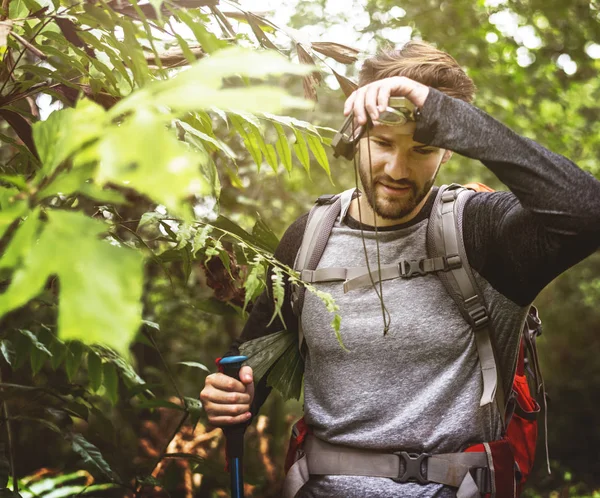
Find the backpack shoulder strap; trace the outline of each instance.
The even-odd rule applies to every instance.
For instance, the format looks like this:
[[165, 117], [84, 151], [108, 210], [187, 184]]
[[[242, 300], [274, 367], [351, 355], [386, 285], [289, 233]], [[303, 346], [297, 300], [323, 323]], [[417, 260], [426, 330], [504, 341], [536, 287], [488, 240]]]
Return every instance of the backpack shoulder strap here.
[[[315, 270], [323, 254], [333, 227], [342, 210], [342, 201], [346, 202], [351, 196], [354, 188], [341, 194], [320, 196], [311, 210], [309, 214], [302, 241], [295, 260], [294, 269], [301, 273], [305, 270]], [[292, 291], [292, 308], [298, 319], [298, 331], [299, 349], [303, 359], [305, 344], [301, 316], [306, 288], [301, 285], [296, 285]]]
[[467, 200], [474, 192], [459, 185], [454, 184], [440, 188], [430, 217], [427, 236], [427, 249], [430, 257], [444, 256], [450, 261], [456, 262], [448, 272], [439, 272], [438, 275], [449, 294], [457, 304], [463, 316], [473, 329], [483, 378], [483, 390], [480, 406], [496, 401], [500, 414], [504, 418], [505, 408], [505, 394], [494, 351], [489, 317], [482, 293], [478, 287], [467, 259], [462, 232], [462, 223], [464, 207]]

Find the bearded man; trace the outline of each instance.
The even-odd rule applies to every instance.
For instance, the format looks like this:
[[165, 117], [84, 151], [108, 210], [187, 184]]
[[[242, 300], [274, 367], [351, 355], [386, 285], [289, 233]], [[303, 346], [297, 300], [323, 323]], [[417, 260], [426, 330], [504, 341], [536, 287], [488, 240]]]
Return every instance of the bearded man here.
[[[500, 375], [508, 398], [519, 351], [521, 329], [531, 302], [550, 281], [600, 247], [600, 182], [566, 158], [522, 137], [471, 104], [476, 87], [453, 57], [423, 42], [410, 42], [399, 50], [388, 51], [366, 60], [359, 75], [359, 88], [345, 101], [344, 114], [354, 116], [356, 126], [374, 124], [358, 143], [362, 190], [345, 197], [317, 268], [366, 266], [367, 261], [393, 264], [401, 260], [417, 260], [427, 253], [427, 232], [439, 189], [433, 185], [440, 167], [450, 159], [453, 152], [481, 161], [510, 191], [472, 194], [464, 205], [461, 236], [466, 255], [486, 303]], [[318, 297], [306, 293], [301, 319], [305, 341], [304, 418], [314, 442], [331, 451], [338, 466], [330, 475], [310, 467], [297, 497], [440, 497], [475, 496], [464, 482], [452, 486], [433, 476], [432, 465], [424, 462], [430, 455], [459, 454], [474, 444], [497, 441], [503, 437], [503, 414], [495, 403], [482, 403], [484, 384], [475, 335], [435, 274], [422, 278], [385, 280], [381, 285], [390, 320], [386, 335], [382, 333], [382, 306], [372, 286], [344, 293], [340, 282], [321, 282], [317, 287], [333, 295], [342, 317], [341, 335], [349, 353], [341, 348], [330, 328], [331, 317]], [[211, 423], [220, 426], [249, 422], [269, 394], [265, 378], [254, 381], [251, 367], [244, 366], [237, 381], [218, 373], [208, 376], [201, 398]], [[282, 311], [285, 324], [272, 319], [274, 304], [266, 291], [257, 301], [240, 338], [227, 354], [238, 354], [240, 343], [286, 328], [296, 334], [299, 325], [287, 298]], [[346, 472], [343, 455], [378, 455], [374, 459], [401, 452], [415, 456], [404, 458], [418, 482], [378, 476], [370, 469]], [[287, 229], [274, 256], [293, 267], [308, 222], [305, 214]], [[388, 106], [390, 97], [405, 97], [415, 106], [415, 120], [399, 126], [384, 125], [377, 121]], [[478, 477], [472, 473], [479, 494], [493, 491], [489, 479], [490, 465], [484, 464]]]

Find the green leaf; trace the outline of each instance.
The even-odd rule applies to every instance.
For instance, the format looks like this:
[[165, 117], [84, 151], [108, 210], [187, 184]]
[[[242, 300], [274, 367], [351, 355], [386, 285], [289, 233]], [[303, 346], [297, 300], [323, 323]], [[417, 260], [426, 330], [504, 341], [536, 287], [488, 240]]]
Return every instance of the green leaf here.
[[38, 349], [34, 348], [30, 352], [30, 363], [33, 376], [37, 375], [43, 366], [48, 356]]
[[88, 375], [90, 382], [90, 386], [93, 391], [98, 391], [102, 384], [102, 361], [98, 355], [92, 350], [89, 349], [87, 359]]
[[191, 361], [185, 361], [183, 362], [179, 362], [176, 364], [187, 366], [194, 368], [197, 368], [206, 371], [206, 372], [211, 373], [211, 371], [204, 365], [200, 363]]
[[234, 128], [241, 137], [246, 148], [250, 153], [260, 172], [261, 162], [262, 164], [262, 151], [244, 125], [244, 120], [235, 114], [230, 113], [229, 118]]
[[151, 78], [151, 74], [141, 46], [136, 36], [136, 30], [134, 24], [127, 17], [123, 16], [121, 19], [121, 25], [124, 35], [122, 46], [124, 49], [120, 52], [129, 59], [129, 67], [133, 72], [135, 82], [142, 86]]
[[19, 332], [25, 336], [28, 337], [34, 347], [48, 356], [52, 357], [52, 354], [46, 347], [43, 343], [39, 341], [37, 336], [33, 333], [31, 331], [27, 330], [20, 329]]
[[268, 325], [269, 325], [274, 321], [275, 317], [279, 317], [282, 324], [286, 324], [285, 323], [281, 310], [285, 299], [285, 291], [283, 279], [283, 273], [280, 267], [274, 266], [272, 276], [272, 284], [273, 298], [275, 307], [273, 315]]
[[240, 345], [240, 353], [248, 357], [246, 364], [253, 368], [254, 377], [258, 380], [262, 378], [276, 361], [281, 357], [291, 344], [297, 344], [298, 340], [296, 335], [285, 330], [247, 341]]
[[202, 402], [198, 399], [189, 397], [184, 397], [185, 402], [187, 411], [190, 415], [190, 421], [193, 426], [197, 423], [203, 412]]
[[275, 122], [274, 126], [277, 133], [278, 137], [275, 147], [278, 154], [280, 158], [282, 163], [287, 171], [290, 172], [292, 168], [292, 153], [288, 141], [287, 137], [281, 125]]
[[254, 112], [277, 112], [285, 108], [311, 108], [311, 101], [291, 96], [280, 87], [265, 85], [246, 87], [222, 87], [222, 80], [227, 77], [238, 76], [257, 78], [286, 73], [293, 74], [305, 74], [311, 70], [303, 65], [292, 63], [284, 57], [272, 51], [260, 52], [238, 48], [229, 48], [219, 51], [211, 57], [205, 57], [190, 66], [188, 70], [179, 72], [171, 79], [150, 84], [115, 105], [108, 113], [112, 118], [148, 105], [151, 100], [156, 107], [164, 106], [178, 113], [214, 107], [231, 110], [244, 110]]
[[167, 217], [165, 214], [162, 214], [155, 211], [150, 211], [145, 213], [141, 215], [140, 221], [137, 228], [138, 232], [142, 228], [148, 225], [156, 225], [157, 227], [160, 221]]
[[166, 129], [161, 120], [155, 113], [145, 109], [138, 109], [132, 117], [118, 127], [114, 126], [107, 130], [99, 146], [101, 159], [97, 172], [96, 181], [101, 184], [109, 182], [128, 187], [133, 188], [166, 207], [171, 213], [182, 213], [185, 202], [191, 195], [206, 195], [211, 193], [210, 186], [206, 179], [201, 176], [199, 168], [207, 159], [205, 155], [188, 148], [174, 136], [172, 132]]
[[178, 18], [187, 25], [193, 33], [197, 41], [208, 54], [211, 54], [227, 46], [227, 42], [218, 38], [212, 33], [207, 30], [204, 24], [193, 18], [185, 11], [181, 10], [177, 10], [174, 14]]
[[55, 370], [60, 366], [66, 357], [68, 352], [68, 346], [66, 345], [55, 336], [48, 347], [52, 354], [50, 361], [51, 367]]
[[163, 487], [163, 485], [158, 479], [151, 475], [147, 475], [145, 476], [138, 476], [136, 477], [136, 481], [141, 485], [151, 486], [154, 487]]
[[0, 296], [0, 316], [23, 305], [41, 292], [49, 275], [57, 275], [60, 283], [58, 334], [62, 340], [76, 339], [88, 344], [101, 343], [109, 345], [118, 351], [127, 352], [129, 344], [135, 336], [141, 320], [142, 262], [141, 255], [126, 248], [116, 247], [97, 238], [107, 227], [101, 222], [88, 218], [81, 213], [61, 211], [46, 211], [48, 221], [36, 244], [25, 259], [23, 266], [16, 271], [7, 291]]
[[140, 409], [166, 408], [175, 410], [180, 411], [186, 411], [185, 407], [179, 405], [169, 401], [162, 399], [153, 399], [149, 400], [141, 401], [135, 405]]
[[263, 285], [264, 275], [265, 272], [264, 267], [260, 261], [254, 261], [251, 271], [246, 279], [244, 283], [245, 294], [245, 298], [243, 310], [245, 310], [249, 302], [253, 300], [262, 289]]
[[290, 344], [283, 354], [276, 362], [267, 379], [267, 384], [278, 390], [284, 400], [293, 399], [299, 400], [301, 395], [303, 374], [304, 370], [304, 363], [299, 352], [297, 340], [292, 343], [294, 344]]
[[184, 130], [188, 133], [198, 138], [203, 141], [213, 145], [217, 148], [225, 153], [229, 157], [234, 160], [238, 159], [235, 152], [225, 143], [214, 136], [211, 136], [195, 128], [189, 124], [183, 121], [178, 121], [178, 125]]
[[252, 233], [253, 236], [262, 243], [262, 246], [267, 248], [272, 254], [276, 249], [279, 244], [279, 240], [274, 233], [261, 217], [257, 214], [258, 218], [253, 228]]
[[4, 358], [9, 365], [14, 368], [15, 364], [16, 356], [16, 352], [12, 342], [7, 339], [0, 340], [0, 350]]
[[66, 355], [65, 360], [65, 368], [69, 382], [72, 382], [75, 376], [81, 365], [85, 351], [81, 343], [76, 341], [71, 341], [67, 347]]
[[16, 187], [20, 190], [23, 191], [28, 189], [28, 185], [23, 176], [17, 175], [12, 175], [0, 174], [0, 181], [10, 184]]
[[89, 164], [71, 169], [62, 173], [52, 182], [37, 195], [41, 199], [59, 194], [67, 196], [78, 192], [93, 200], [113, 204], [122, 204], [126, 202], [126, 197], [120, 192], [113, 190], [104, 190], [98, 185], [91, 180], [95, 173], [96, 168], [94, 164]]
[[276, 174], [278, 171], [278, 164], [276, 151], [275, 147], [271, 144], [265, 144], [263, 139], [262, 144], [263, 146], [263, 153], [266, 160]]
[[21, 263], [29, 253], [34, 246], [36, 237], [40, 227], [39, 212], [39, 208], [36, 208], [28, 214], [26, 219], [17, 230], [3, 254], [0, 258], [0, 268], [11, 268], [15, 267]]
[[21, 368], [29, 357], [32, 346], [31, 342], [28, 338], [21, 334], [15, 334], [12, 338], [13, 345], [16, 353], [14, 362], [13, 367], [15, 369]]
[[83, 458], [84, 463], [91, 466], [100, 471], [112, 481], [119, 481], [119, 479], [106, 461], [98, 448], [87, 440], [80, 434], [72, 434], [72, 444], [73, 450]]
[[106, 113], [102, 107], [87, 99], [82, 99], [77, 104], [75, 108], [52, 112], [46, 121], [37, 121], [32, 127], [34, 141], [43, 165], [40, 177], [38, 174], [38, 182], [42, 180], [44, 176], [51, 174], [57, 166], [86, 143], [99, 137], [105, 131]]
[[3, 204], [1, 205], [0, 216], [0, 238], [3, 237], [6, 231], [15, 220], [20, 217], [26, 214], [28, 210], [28, 206], [26, 201], [22, 200], [14, 200], [14, 202]]
[[331, 174], [328, 160], [327, 155], [319, 137], [311, 134], [307, 134], [306, 136], [309, 148], [313, 154], [317, 161], [320, 166], [324, 169], [331, 180]]
[[118, 378], [117, 371], [115, 367], [112, 363], [103, 363], [103, 370], [104, 385], [106, 390], [106, 394], [110, 402], [115, 406], [118, 401]]
[[192, 242], [192, 253], [195, 258], [196, 253], [205, 247], [210, 235], [213, 230], [213, 227], [209, 225], [206, 225], [202, 227], [202, 229], [197, 231], [194, 236]]
[[303, 166], [307, 173], [310, 175], [310, 163], [309, 150], [305, 139], [302, 133], [294, 128], [294, 130], [296, 141], [293, 145], [294, 152], [295, 152], [298, 159]]

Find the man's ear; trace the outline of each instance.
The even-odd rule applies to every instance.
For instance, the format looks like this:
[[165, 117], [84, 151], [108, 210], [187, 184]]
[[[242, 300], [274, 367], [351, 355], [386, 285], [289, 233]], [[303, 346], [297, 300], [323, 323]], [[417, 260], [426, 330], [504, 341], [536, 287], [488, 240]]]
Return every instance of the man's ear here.
[[446, 149], [442, 158], [441, 163], [442, 164], [446, 163], [452, 156], [453, 152], [450, 150]]

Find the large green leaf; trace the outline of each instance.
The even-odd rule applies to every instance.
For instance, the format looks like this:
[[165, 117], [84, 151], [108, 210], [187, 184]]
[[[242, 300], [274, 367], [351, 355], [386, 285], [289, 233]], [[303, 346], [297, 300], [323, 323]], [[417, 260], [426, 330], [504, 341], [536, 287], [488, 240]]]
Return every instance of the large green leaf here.
[[128, 249], [114, 246], [97, 238], [107, 228], [103, 223], [89, 218], [80, 213], [61, 211], [47, 211], [48, 220], [36, 244], [25, 258], [23, 264], [15, 273], [8, 290], [0, 296], [0, 316], [25, 304], [41, 292], [49, 276], [57, 274], [60, 284], [60, 302], [58, 322], [58, 336], [64, 340], [73, 339], [88, 343], [99, 343], [108, 345], [125, 354], [141, 322], [142, 256]]
[[113, 204], [121, 204], [127, 201], [124, 195], [114, 190], [104, 190], [98, 185], [91, 181], [95, 172], [95, 164], [85, 164], [87, 165], [71, 169], [63, 172], [52, 182], [48, 186], [38, 193], [40, 199], [58, 194], [69, 195], [78, 192], [88, 197], [97, 201]]
[[[1, 203], [0, 218], [0, 239], [12, 223], [18, 218], [24, 215], [28, 210], [27, 202], [23, 200], [14, 200], [14, 202], [8, 200], [4, 203]], [[15, 192], [18, 193], [18, 192], [15, 188]]]
[[26, 218], [13, 236], [8, 246], [0, 258], [0, 268], [11, 268], [21, 263], [34, 246], [35, 239], [40, 226], [39, 213], [39, 209], [35, 209], [28, 214]]
[[112, 363], [103, 363], [103, 369], [104, 386], [106, 390], [106, 395], [113, 405], [116, 405], [118, 398], [118, 376], [117, 371], [115, 367]]
[[100, 162], [95, 179], [100, 185], [110, 181], [116, 184], [133, 188], [168, 208], [170, 212], [182, 213], [184, 201], [193, 195], [206, 195], [211, 193], [210, 183], [200, 174], [200, 165], [207, 161], [207, 157], [199, 152], [187, 147], [183, 142], [178, 141], [174, 134], [164, 126], [163, 118], [147, 109], [138, 109], [136, 113], [120, 126], [113, 126], [107, 130], [99, 146]]
[[261, 379], [276, 361], [280, 359], [289, 346], [296, 344], [298, 340], [296, 335], [285, 330], [271, 334], [244, 342], [240, 347], [240, 353], [248, 357], [246, 364], [252, 367], [254, 375], [256, 379]]
[[284, 400], [293, 399], [299, 400], [301, 395], [304, 369], [304, 364], [299, 351], [297, 341], [294, 341], [294, 343], [290, 344], [275, 364], [267, 379], [267, 384], [278, 390], [282, 396]]
[[33, 137], [44, 168], [38, 177], [40, 181], [51, 172], [67, 158], [86, 143], [97, 138], [105, 130], [106, 118], [106, 113], [99, 105], [86, 99], [81, 99], [75, 108], [52, 112], [46, 121], [38, 121], [33, 126]]
[[256, 78], [264, 78], [270, 75], [292, 74], [301, 75], [311, 71], [307, 66], [292, 63], [284, 57], [272, 51], [260, 52], [235, 47], [220, 50], [210, 57], [206, 57], [194, 64], [187, 70], [179, 73], [171, 79], [150, 84], [120, 102], [110, 110], [110, 116], [118, 116], [145, 106], [151, 102], [157, 106], [165, 106], [178, 113], [214, 107], [232, 110], [245, 110], [255, 112], [278, 112], [285, 108], [310, 108], [312, 104], [307, 100], [293, 97], [280, 87], [267, 85], [235, 88], [222, 88], [222, 79], [233, 76], [240, 76]]
[[84, 462], [105, 474], [111, 481], [118, 481], [119, 479], [106, 461], [98, 448], [87, 440], [80, 434], [72, 434], [72, 444], [73, 450], [83, 458]]
[[88, 375], [90, 382], [90, 386], [92, 390], [97, 391], [101, 387], [103, 378], [102, 371], [102, 361], [98, 355], [92, 350], [88, 351], [87, 359]]

